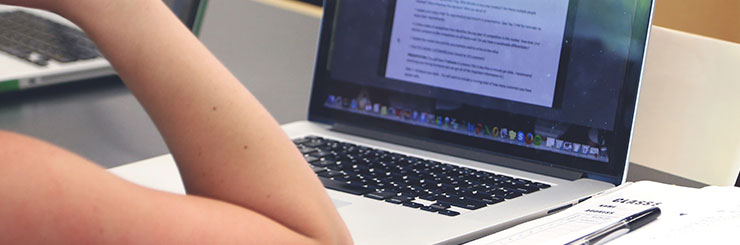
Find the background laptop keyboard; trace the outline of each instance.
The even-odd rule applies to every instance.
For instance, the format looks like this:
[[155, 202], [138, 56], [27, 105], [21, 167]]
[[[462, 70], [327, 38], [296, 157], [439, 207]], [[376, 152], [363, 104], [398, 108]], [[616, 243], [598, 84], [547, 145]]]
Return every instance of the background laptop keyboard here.
[[50, 59], [58, 62], [63, 63], [96, 58], [101, 56], [93, 42], [88, 39], [82, 31], [63, 25], [41, 17], [23, 11], [4, 12], [0, 13], [0, 50], [9, 54], [28, 61], [39, 66], [47, 66]]
[[474, 210], [528, 194], [550, 187], [549, 185], [528, 180], [506, 176], [409, 156], [319, 137], [311, 136], [303, 138], [295, 139], [294, 142], [326, 188], [387, 202], [389, 205], [394, 204], [455, 217], [461, 213], [449, 209], [454, 206], [463, 209]]

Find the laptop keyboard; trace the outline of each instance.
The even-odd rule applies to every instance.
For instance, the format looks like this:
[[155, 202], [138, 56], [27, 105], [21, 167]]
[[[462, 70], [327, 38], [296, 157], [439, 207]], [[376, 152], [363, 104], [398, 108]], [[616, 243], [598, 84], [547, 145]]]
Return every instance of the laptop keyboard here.
[[393, 204], [454, 217], [460, 213], [449, 208], [454, 207], [469, 210], [474, 210], [499, 203], [550, 187], [549, 185], [532, 181], [443, 163], [334, 140], [313, 136], [295, 139], [294, 142], [323, 184], [327, 188]]
[[101, 56], [93, 42], [88, 39], [82, 31], [43, 18], [23, 11], [4, 12], [0, 13], [0, 50], [9, 54], [28, 61], [39, 66], [46, 66], [51, 59], [61, 63], [66, 63], [81, 60], [93, 59]]

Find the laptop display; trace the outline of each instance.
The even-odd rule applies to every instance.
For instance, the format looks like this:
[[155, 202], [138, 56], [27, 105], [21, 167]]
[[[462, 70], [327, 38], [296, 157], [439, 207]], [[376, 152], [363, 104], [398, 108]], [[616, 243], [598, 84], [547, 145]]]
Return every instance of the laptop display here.
[[324, 21], [317, 61], [309, 118], [315, 121], [356, 126], [490, 154], [525, 160], [549, 166], [581, 171], [586, 177], [618, 184], [623, 181], [643, 60], [651, 6], [651, 0], [592, 1], [451, 1], [437, 0], [395, 1], [327, 0], [324, 7]]

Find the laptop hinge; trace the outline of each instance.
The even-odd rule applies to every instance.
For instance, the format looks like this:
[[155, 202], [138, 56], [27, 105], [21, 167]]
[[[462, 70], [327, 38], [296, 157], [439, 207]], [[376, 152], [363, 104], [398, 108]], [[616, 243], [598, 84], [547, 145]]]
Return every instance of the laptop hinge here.
[[355, 135], [378, 140], [415, 148], [453, 156], [492, 164], [505, 167], [532, 172], [548, 176], [569, 180], [574, 180], [584, 178], [585, 174], [581, 172], [550, 166], [540, 163], [536, 163], [510, 157], [503, 156], [453, 145], [431, 141], [427, 139], [422, 140], [406, 136], [402, 136], [371, 129], [343, 124], [334, 124], [331, 130], [343, 133]]

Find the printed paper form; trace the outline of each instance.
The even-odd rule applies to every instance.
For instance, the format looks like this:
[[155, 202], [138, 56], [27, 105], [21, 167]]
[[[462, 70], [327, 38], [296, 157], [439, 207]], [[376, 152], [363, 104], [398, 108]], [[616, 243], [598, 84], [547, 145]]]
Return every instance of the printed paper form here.
[[657, 205], [662, 209], [666, 206], [684, 199], [688, 196], [696, 195], [701, 190], [690, 188], [673, 186], [653, 182], [641, 181], [633, 184], [619, 191], [594, 198], [562, 212], [526, 223], [511, 228], [469, 243], [470, 244], [563, 244], [574, 240], [626, 217]]
[[663, 213], [656, 221], [649, 224], [616, 240], [609, 244], [647, 244], [651, 243], [658, 244], [716, 244], [737, 243], [740, 230], [740, 188], [734, 187], [707, 187], [698, 191], [696, 195], [684, 195], [677, 203], [667, 203], [661, 206]]

